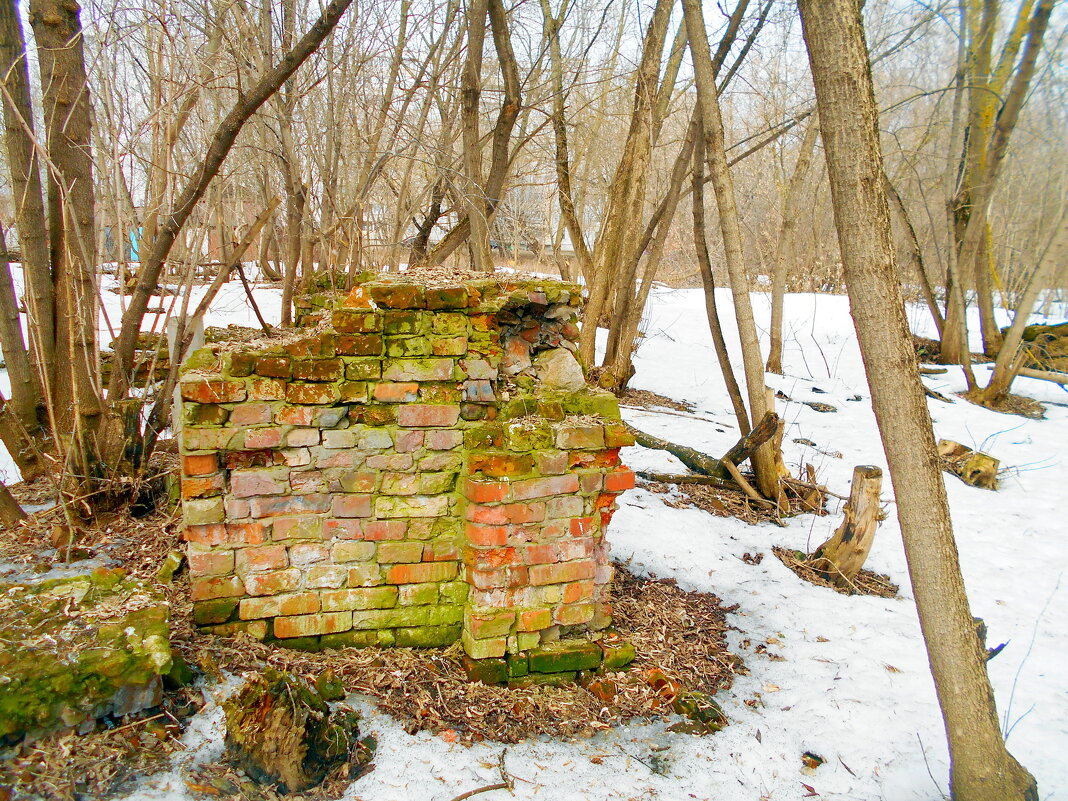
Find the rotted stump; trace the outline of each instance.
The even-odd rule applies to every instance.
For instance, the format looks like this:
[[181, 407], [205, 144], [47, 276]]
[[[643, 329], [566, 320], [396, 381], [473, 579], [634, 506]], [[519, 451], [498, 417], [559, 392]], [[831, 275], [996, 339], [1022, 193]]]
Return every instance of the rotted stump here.
[[350, 777], [354, 777], [371, 759], [373, 743], [359, 740], [358, 713], [343, 706], [332, 711], [319, 692], [301, 679], [284, 672], [268, 668], [262, 674], [251, 677], [240, 690], [223, 704], [226, 721], [225, 745], [229, 758], [257, 783], [275, 785], [282, 794], [301, 792], [322, 783], [328, 773], [348, 763]]

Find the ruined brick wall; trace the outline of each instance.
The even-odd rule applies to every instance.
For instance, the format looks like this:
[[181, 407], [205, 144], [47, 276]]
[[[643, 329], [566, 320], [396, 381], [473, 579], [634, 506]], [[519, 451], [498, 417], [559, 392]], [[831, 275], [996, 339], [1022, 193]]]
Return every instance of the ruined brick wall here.
[[469, 657], [482, 659], [519, 654], [564, 636], [602, 629], [611, 622], [605, 589], [612, 576], [604, 536], [617, 494], [633, 485], [633, 474], [619, 463], [618, 448], [631, 443], [613, 396], [585, 388], [573, 357], [580, 288], [551, 281], [501, 282], [486, 280], [435, 288], [385, 281], [368, 282], [348, 293], [303, 299], [302, 329], [285, 340], [200, 349], [188, 358], [181, 376], [184, 515], [195, 619], [204, 629], [223, 634], [239, 631], [305, 648], [376, 645], [437, 646], [462, 640]]

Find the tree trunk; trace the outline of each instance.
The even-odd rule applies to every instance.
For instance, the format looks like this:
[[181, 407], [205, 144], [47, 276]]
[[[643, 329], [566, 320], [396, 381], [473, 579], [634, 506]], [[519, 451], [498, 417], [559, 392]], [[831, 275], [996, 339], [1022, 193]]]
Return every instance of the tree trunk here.
[[[741, 230], [730, 172], [726, 157], [723, 127], [712, 62], [700, 0], [684, 0], [683, 4], [704, 131], [705, 158], [716, 197], [726, 262], [730, 278], [743, 359], [751, 419], [760, 420], [770, 411], [757, 331], [752, 309], [742, 244]], [[766, 497], [778, 500], [781, 494], [780, 480], [786, 472], [777, 442], [770, 442], [755, 451], [751, 460], [760, 491]]]
[[21, 520], [26, 519], [28, 516], [21, 506], [11, 493], [6, 484], [0, 483], [0, 522], [9, 527], [13, 526]]
[[474, 0], [467, 4], [467, 52], [462, 76], [461, 95], [462, 143], [464, 174], [464, 197], [470, 228], [468, 244], [472, 269], [484, 272], [493, 272], [493, 259], [489, 241], [489, 227], [485, 212], [485, 200], [481, 195], [483, 184], [481, 141], [479, 120], [482, 80], [482, 66], [488, 7], [488, 0]]
[[2, 223], [0, 223], [0, 343], [11, 387], [10, 411], [16, 415], [28, 432], [35, 432], [38, 427], [37, 418], [38, 403], [42, 400], [30, 362], [25, 343], [15, 291], [7, 255], [7, 245]]
[[837, 586], [844, 588], [850, 587], [854, 578], [860, 571], [871, 549], [880, 518], [880, 494], [882, 483], [882, 470], [875, 466], [861, 465], [854, 468], [849, 500], [843, 509], [844, 520], [832, 537], [817, 548], [813, 555], [811, 566], [828, 574], [829, 579]]
[[935, 441], [898, 283], [895, 278], [888, 203], [884, 191], [876, 105], [860, 11], [855, 0], [799, 0], [802, 24], [816, 91], [835, 218], [852, 311], [885, 453], [888, 461], [915, 599], [949, 742], [952, 794], [960, 801], [1038, 801], [1034, 779], [1008, 754], [1000, 731], [981, 644], [976, 633], [961, 574]]

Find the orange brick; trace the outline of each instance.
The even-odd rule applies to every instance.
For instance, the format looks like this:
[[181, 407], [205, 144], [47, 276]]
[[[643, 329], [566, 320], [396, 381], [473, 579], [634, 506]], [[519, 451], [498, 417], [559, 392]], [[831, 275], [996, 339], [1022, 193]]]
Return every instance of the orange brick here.
[[475, 503], [492, 503], [504, 501], [508, 498], [511, 485], [507, 482], [493, 481], [477, 481], [470, 479], [465, 479], [464, 494], [467, 499]]
[[274, 633], [276, 637], [281, 639], [286, 638], [310, 636], [348, 631], [352, 626], [352, 619], [351, 612], [334, 612], [292, 617], [277, 617], [274, 621]]
[[302, 592], [265, 597], [243, 599], [240, 604], [239, 611], [240, 618], [244, 620], [272, 617], [283, 615], [295, 615], [312, 614], [318, 612], [320, 608], [320, 599], [318, 594], [313, 592]]
[[390, 584], [403, 584], [447, 581], [456, 577], [458, 573], [457, 565], [453, 562], [426, 562], [415, 564], [396, 564], [387, 570], [386, 581]]
[[536, 565], [529, 568], [530, 583], [535, 586], [584, 580], [593, 578], [595, 573], [595, 566], [593, 562], [588, 560], [553, 564]]
[[191, 477], [184, 477], [181, 483], [182, 497], [186, 499], [190, 498], [205, 497], [220, 494], [224, 487], [224, 477], [222, 473]]
[[442, 405], [410, 404], [398, 408], [398, 424], [407, 427], [442, 427], [447, 428], [455, 425], [459, 417], [460, 409], [459, 405]]
[[363, 530], [364, 539], [372, 541], [387, 540], [399, 540], [404, 538], [407, 530], [407, 525], [404, 521], [396, 520], [390, 520], [388, 521], [376, 521], [364, 523]]
[[535, 502], [531, 503], [520, 503], [505, 505], [504, 510], [509, 522], [514, 523], [524, 523], [539, 522], [545, 519], [546, 513], [546, 505], [541, 502]]
[[191, 583], [191, 600], [196, 601], [245, 595], [244, 587], [240, 579], [234, 575], [224, 577], [217, 577], [193, 579]]
[[554, 495], [571, 494], [579, 491], [579, 480], [576, 474], [566, 474], [559, 476], [554, 476], [522, 480], [512, 483], [513, 493], [516, 500], [523, 500]]
[[423, 551], [422, 559], [427, 562], [452, 561], [459, 559], [459, 545], [453, 540], [440, 540], [432, 542], [426, 544]]
[[593, 581], [578, 581], [565, 585], [564, 590], [564, 604], [570, 604], [589, 599], [593, 597], [595, 585]]
[[518, 613], [517, 618], [517, 627], [519, 631], [538, 631], [549, 627], [552, 623], [552, 617], [550, 609], [539, 609], [525, 610]]
[[200, 551], [190, 549], [186, 556], [189, 564], [190, 577], [201, 576], [222, 576], [234, 571], [234, 552], [229, 550], [218, 550]]
[[198, 380], [200, 381], [182, 381], [181, 386], [181, 395], [183, 399], [200, 403], [211, 404], [239, 402], [245, 400], [246, 394], [246, 388], [244, 382], [224, 381], [219, 380], [213, 381]]
[[633, 472], [625, 467], [621, 469], [605, 475], [604, 484], [604, 488], [606, 492], [620, 492], [635, 488], [635, 476]]
[[382, 382], [375, 385], [374, 394], [375, 400], [382, 402], [395, 403], [410, 402], [416, 400], [419, 386], [417, 382]]
[[524, 559], [527, 564], [548, 564], [556, 561], [555, 549], [552, 544], [532, 544], [525, 547]]
[[464, 557], [465, 564], [473, 567], [478, 570], [493, 570], [515, 564], [519, 561], [519, 556], [515, 548], [504, 547], [487, 549], [479, 548], [465, 548]]
[[191, 454], [183, 456], [183, 468], [185, 475], [190, 476], [206, 475], [218, 471], [218, 454], [213, 452], [205, 454]]
[[359, 540], [367, 537], [360, 520], [354, 519], [327, 519], [324, 524], [323, 532], [325, 539], [352, 540]]
[[288, 566], [286, 548], [283, 544], [241, 549], [237, 554], [236, 565], [237, 572], [256, 572], [282, 569]]
[[468, 522], [465, 527], [466, 536], [469, 543], [475, 546], [504, 546], [508, 540], [509, 528], [504, 526], [485, 526]]
[[287, 569], [261, 573], [252, 573], [244, 577], [244, 585], [248, 594], [255, 596], [274, 595], [298, 589], [301, 583], [301, 572], [296, 569]]
[[492, 570], [480, 570], [470, 567], [466, 572], [468, 582], [477, 589], [482, 590], [496, 588], [505, 588], [524, 587], [528, 582], [528, 569], [524, 566], [513, 566]]
[[500, 506], [487, 506], [476, 504], [468, 504], [465, 515], [469, 521], [481, 524], [492, 525], [501, 525], [509, 522], [506, 507]]
[[594, 519], [591, 517], [580, 517], [571, 519], [570, 524], [570, 533], [574, 536], [586, 536], [593, 532], [594, 528]]
[[595, 610], [593, 603], [583, 603], [582, 604], [566, 605], [562, 605], [555, 610], [554, 617], [554, 622], [563, 625], [577, 625], [589, 622], [593, 618]]

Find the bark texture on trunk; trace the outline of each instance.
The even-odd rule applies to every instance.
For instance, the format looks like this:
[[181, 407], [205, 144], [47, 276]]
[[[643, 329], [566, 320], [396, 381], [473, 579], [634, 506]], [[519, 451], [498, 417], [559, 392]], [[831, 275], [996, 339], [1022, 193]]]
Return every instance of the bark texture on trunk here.
[[895, 279], [888, 202], [884, 191], [876, 106], [860, 10], [855, 0], [800, 0], [801, 19], [816, 91], [834, 211], [852, 311], [885, 453], [888, 461], [916, 604], [949, 740], [952, 796], [960, 801], [1011, 801], [1038, 798], [1034, 780], [1009, 754], [1002, 739], [981, 644], [977, 636], [963, 583], [931, 421], [919, 376], [899, 286]]
[[812, 566], [827, 573], [831, 581], [839, 587], [850, 587], [853, 579], [860, 571], [871, 549], [880, 518], [880, 494], [882, 483], [882, 470], [874, 465], [858, 465], [854, 469], [849, 499], [843, 510], [844, 520], [832, 537], [815, 549]]

